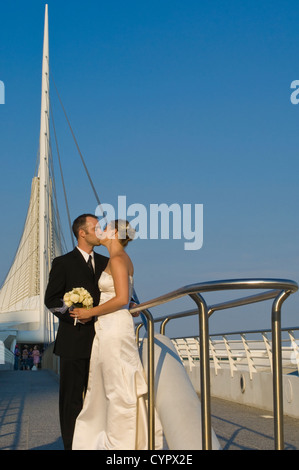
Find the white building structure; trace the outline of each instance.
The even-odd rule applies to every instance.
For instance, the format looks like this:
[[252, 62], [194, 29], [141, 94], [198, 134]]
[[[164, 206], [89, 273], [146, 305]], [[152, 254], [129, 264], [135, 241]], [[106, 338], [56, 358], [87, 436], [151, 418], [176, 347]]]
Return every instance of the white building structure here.
[[55, 186], [52, 163], [50, 140], [50, 112], [49, 79], [49, 44], [48, 21], [48, 5], [46, 5], [45, 15], [42, 74], [41, 111], [39, 153], [39, 166], [37, 174], [33, 177], [28, 211], [21, 239], [13, 262], [0, 291], [0, 338], [8, 349], [12, 350], [16, 342], [27, 343], [49, 343], [54, 340], [55, 330], [55, 318], [47, 309], [44, 304], [44, 296], [52, 261], [57, 256], [63, 253], [62, 242], [63, 238], [60, 230], [59, 217], [55, 195]]

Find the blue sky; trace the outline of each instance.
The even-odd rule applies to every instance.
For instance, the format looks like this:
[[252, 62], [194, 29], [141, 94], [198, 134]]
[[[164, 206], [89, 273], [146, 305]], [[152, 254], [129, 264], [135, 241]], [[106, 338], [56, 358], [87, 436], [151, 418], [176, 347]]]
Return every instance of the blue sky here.
[[[299, 7], [297, 1], [168, 1], [66, 1], [49, 0], [50, 42], [50, 66], [80, 147], [102, 202], [116, 204], [118, 195], [126, 195], [128, 204], [204, 204], [204, 241], [201, 250], [185, 251], [183, 240], [136, 240], [127, 249], [135, 264], [135, 286], [140, 299], [144, 301], [188, 284], [220, 279], [243, 278], [283, 278], [299, 280], [298, 172], [299, 168], [299, 107], [290, 102], [291, 82], [299, 78]], [[0, 237], [0, 280], [4, 280], [18, 244], [28, 207], [31, 182], [35, 169], [39, 135], [41, 71], [44, 1], [18, 1], [1, 3], [0, 34], [0, 79], [5, 83], [6, 103], [0, 106], [0, 154], [2, 165], [2, 183], [0, 187], [0, 203], [2, 218]], [[95, 212], [96, 204], [52, 85], [51, 97], [72, 218], [85, 211]], [[210, 323], [211, 332], [246, 329], [270, 328], [270, 303], [235, 311], [214, 313]], [[294, 294], [284, 305], [283, 326], [298, 325], [298, 294]], [[192, 300], [187, 299], [153, 309], [155, 316], [193, 306]], [[169, 334], [194, 334], [198, 324], [194, 320], [169, 326]], [[58, 171], [57, 184], [66, 239], [70, 241]], [[241, 294], [207, 295], [209, 303]]]

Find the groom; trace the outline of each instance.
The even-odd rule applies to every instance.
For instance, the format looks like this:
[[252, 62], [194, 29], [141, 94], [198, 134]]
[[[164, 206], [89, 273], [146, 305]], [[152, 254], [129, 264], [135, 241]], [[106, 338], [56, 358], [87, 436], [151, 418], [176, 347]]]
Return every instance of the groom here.
[[60, 381], [59, 408], [61, 432], [65, 450], [71, 450], [74, 428], [76, 419], [81, 410], [83, 402], [83, 396], [87, 386], [90, 356], [94, 334], [94, 323], [93, 319], [83, 324], [78, 322], [74, 327], [74, 320], [70, 317], [69, 312], [62, 299], [65, 293], [76, 287], [83, 287], [93, 296], [93, 305], [98, 305], [100, 297], [98, 282], [102, 272], [106, 267], [109, 259], [93, 251], [93, 247], [100, 244], [95, 232], [98, 220], [93, 214], [82, 214], [73, 223], [73, 232], [78, 242], [77, 247], [71, 252], [54, 259], [45, 296], [45, 305], [60, 321], [54, 348], [54, 353], [60, 357]]

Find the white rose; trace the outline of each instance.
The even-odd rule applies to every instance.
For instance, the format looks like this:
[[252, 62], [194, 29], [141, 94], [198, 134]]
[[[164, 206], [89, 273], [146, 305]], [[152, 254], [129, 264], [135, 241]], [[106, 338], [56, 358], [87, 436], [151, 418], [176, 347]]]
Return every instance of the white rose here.
[[89, 298], [85, 299], [83, 303], [86, 307], [90, 307], [93, 303], [93, 299], [92, 298]]
[[78, 294], [71, 294], [70, 299], [73, 303], [78, 303], [80, 298]]
[[70, 301], [65, 301], [65, 305], [68, 307], [71, 307], [72, 306], [72, 302]]

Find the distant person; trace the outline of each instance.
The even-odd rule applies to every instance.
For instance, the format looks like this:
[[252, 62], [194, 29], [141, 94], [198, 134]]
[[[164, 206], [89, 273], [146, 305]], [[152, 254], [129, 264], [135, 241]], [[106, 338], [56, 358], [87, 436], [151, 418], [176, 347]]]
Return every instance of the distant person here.
[[28, 358], [29, 354], [28, 347], [27, 345], [24, 345], [24, 347], [22, 351], [21, 366], [22, 370], [27, 370], [29, 369], [28, 364]]
[[33, 366], [33, 348], [30, 348], [28, 354], [28, 369], [31, 370]]
[[33, 357], [33, 368], [34, 366], [37, 370], [39, 368], [40, 360], [40, 352], [37, 345], [35, 345], [33, 349], [32, 355]]
[[14, 351], [14, 370], [19, 370], [20, 354], [20, 350], [18, 344], [16, 344]]

